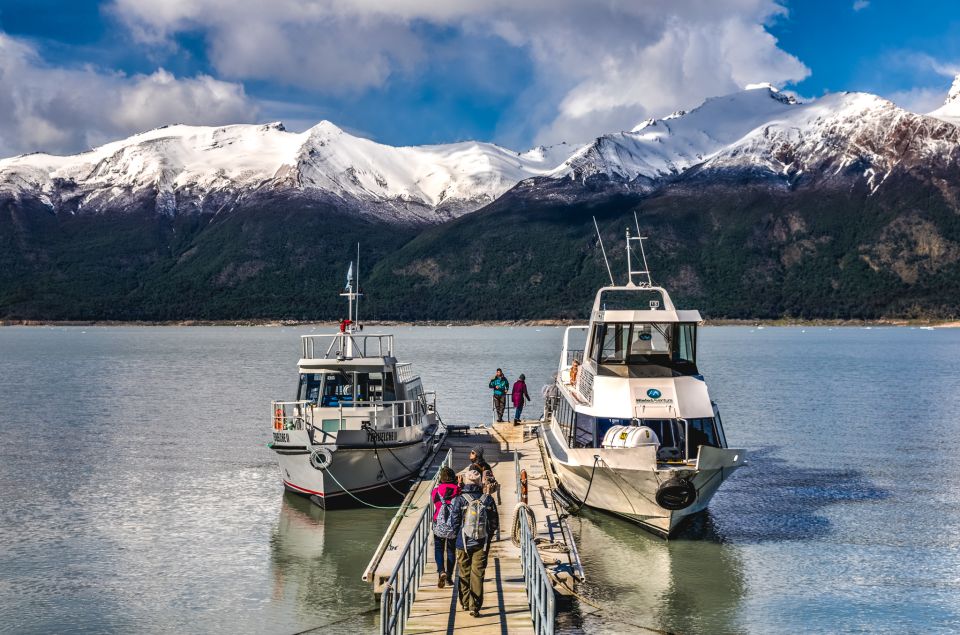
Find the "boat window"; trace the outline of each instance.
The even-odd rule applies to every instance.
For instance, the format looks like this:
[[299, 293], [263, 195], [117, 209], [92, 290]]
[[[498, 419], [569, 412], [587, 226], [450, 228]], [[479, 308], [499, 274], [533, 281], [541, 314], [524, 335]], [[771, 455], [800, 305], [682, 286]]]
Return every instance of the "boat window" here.
[[595, 419], [589, 416], [573, 412], [574, 429], [573, 431], [574, 435], [572, 447], [582, 448], [587, 447], [594, 447], [595, 435], [594, 427]]
[[298, 389], [297, 400], [302, 401], [311, 401], [316, 403], [319, 396], [322, 379], [322, 374], [315, 373], [309, 374], [300, 374], [300, 381]]
[[340, 371], [325, 373], [323, 386], [321, 406], [326, 407], [332, 407], [353, 405], [353, 374]]
[[672, 419], [644, 419], [641, 424], [652, 429], [657, 436], [662, 447], [679, 447], [675, 440], [676, 439], [674, 427]]
[[720, 447], [718, 437], [715, 430], [713, 418], [695, 418], [693, 419], [688, 419], [690, 436], [689, 441], [691, 456], [696, 455], [696, 449], [701, 445], [705, 445], [713, 447]]
[[627, 352], [631, 325], [627, 324], [605, 324], [603, 330], [603, 344], [600, 357], [600, 363], [624, 363], [626, 360], [626, 350]]
[[683, 323], [675, 326], [677, 334], [674, 350], [674, 361], [690, 363], [695, 363], [696, 359], [695, 351], [696, 345], [696, 324]]
[[726, 440], [721, 418], [719, 410], [714, 402], [713, 407], [715, 418], [715, 424], [719, 442], [721, 447], [725, 448], [729, 446], [728, 445]]
[[594, 358], [600, 366], [626, 365], [631, 366], [630, 377], [657, 376], [696, 375], [696, 323], [604, 323], [596, 327], [594, 341], [600, 343], [598, 355]]
[[394, 376], [392, 372], [388, 371], [385, 374], [382, 399], [385, 401], [396, 401], [396, 393], [395, 389]]

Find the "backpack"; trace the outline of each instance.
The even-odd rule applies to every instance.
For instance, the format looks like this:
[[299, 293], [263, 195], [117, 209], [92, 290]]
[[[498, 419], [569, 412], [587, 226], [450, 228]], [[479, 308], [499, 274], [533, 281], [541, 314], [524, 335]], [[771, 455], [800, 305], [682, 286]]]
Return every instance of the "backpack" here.
[[464, 547], [486, 541], [488, 537], [488, 510], [486, 503], [488, 495], [483, 493], [479, 498], [473, 499], [468, 498], [466, 495], [462, 495], [467, 504], [465, 509], [462, 530], [464, 542]]
[[446, 539], [452, 539], [456, 537], [456, 533], [453, 525], [452, 498], [447, 498], [442, 495], [440, 497], [440, 506], [434, 523], [433, 532], [435, 536]]

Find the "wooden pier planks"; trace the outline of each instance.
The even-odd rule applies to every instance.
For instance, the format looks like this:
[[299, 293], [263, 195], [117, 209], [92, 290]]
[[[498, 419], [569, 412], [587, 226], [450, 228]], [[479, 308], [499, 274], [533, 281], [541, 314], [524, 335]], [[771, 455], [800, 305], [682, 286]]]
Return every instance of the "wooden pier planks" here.
[[404, 632], [413, 634], [468, 633], [484, 634], [489, 633], [533, 633], [533, 629], [520, 560], [520, 551], [510, 540], [514, 508], [517, 504], [513, 450], [515, 441], [501, 429], [498, 436], [482, 429], [475, 429], [467, 437], [466, 452], [455, 451], [454, 468], [458, 471], [467, 465], [469, 448], [478, 445], [482, 446], [486, 461], [491, 464], [495, 477], [502, 486], [498, 506], [501, 531], [499, 539], [492, 543], [484, 584], [484, 606], [479, 617], [474, 618], [460, 608], [456, 594], [456, 585], [449, 585], [442, 589], [437, 589], [437, 575], [430, 545], [431, 558], [422, 579]]

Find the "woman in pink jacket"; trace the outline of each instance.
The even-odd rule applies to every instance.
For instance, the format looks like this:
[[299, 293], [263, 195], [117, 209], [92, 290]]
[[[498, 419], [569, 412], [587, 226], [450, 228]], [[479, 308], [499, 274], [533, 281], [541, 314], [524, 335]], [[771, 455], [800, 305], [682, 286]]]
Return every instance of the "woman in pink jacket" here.
[[454, 569], [456, 536], [448, 534], [448, 527], [452, 527], [452, 503], [461, 492], [455, 472], [449, 467], [444, 466], [440, 471], [438, 484], [431, 493], [431, 497], [434, 507], [433, 519], [434, 523], [434, 537], [435, 557], [438, 573], [438, 588], [444, 588], [448, 580], [452, 582]]
[[525, 401], [530, 401], [530, 397], [525, 382], [525, 375], [521, 374], [518, 380], [514, 383], [512, 391], [512, 402], [515, 409], [514, 424], [520, 423], [521, 419], [521, 415]]

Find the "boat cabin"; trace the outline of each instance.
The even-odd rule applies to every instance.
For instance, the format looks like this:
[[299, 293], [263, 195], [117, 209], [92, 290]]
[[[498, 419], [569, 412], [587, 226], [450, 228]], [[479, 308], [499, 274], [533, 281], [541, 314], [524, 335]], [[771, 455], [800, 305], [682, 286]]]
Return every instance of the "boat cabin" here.
[[[697, 335], [701, 317], [697, 310], [676, 310], [666, 290], [659, 287], [629, 285], [602, 288], [596, 295], [589, 326], [567, 328], [558, 378], [562, 393], [554, 415], [571, 448], [601, 448], [607, 432], [615, 426], [648, 427], [655, 433], [661, 450], [658, 454], [662, 459], [682, 461], [695, 458], [698, 446], [726, 447], [719, 419], [719, 413], [710, 400], [697, 367]], [[571, 348], [570, 336], [579, 330], [584, 342], [582, 349]], [[682, 399], [687, 416], [681, 418], [679, 404]], [[571, 370], [575, 359], [578, 364], [577, 371]]]

